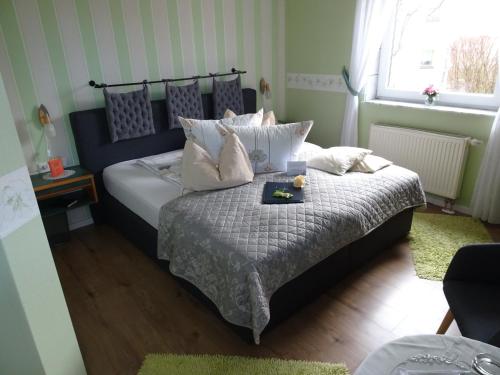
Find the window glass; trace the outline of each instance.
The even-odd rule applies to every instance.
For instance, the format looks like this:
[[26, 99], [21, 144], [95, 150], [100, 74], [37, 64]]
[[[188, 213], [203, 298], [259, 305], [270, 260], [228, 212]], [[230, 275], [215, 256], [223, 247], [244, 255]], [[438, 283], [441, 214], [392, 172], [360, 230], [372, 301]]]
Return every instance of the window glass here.
[[391, 42], [386, 87], [390, 89], [413, 91], [420, 91], [427, 86], [432, 84], [442, 92], [484, 94], [494, 94], [498, 75], [500, 28], [500, 0], [399, 0]]

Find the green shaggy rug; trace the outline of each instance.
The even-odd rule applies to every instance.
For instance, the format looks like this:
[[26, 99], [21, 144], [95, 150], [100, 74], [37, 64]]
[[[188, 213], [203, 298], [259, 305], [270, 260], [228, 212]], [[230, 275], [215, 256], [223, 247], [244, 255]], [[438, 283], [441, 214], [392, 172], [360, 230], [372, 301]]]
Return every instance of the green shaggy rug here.
[[442, 280], [453, 257], [460, 247], [469, 244], [491, 242], [491, 238], [483, 224], [479, 221], [470, 217], [423, 213], [415, 212], [412, 227], [410, 234], [410, 246], [412, 250], [416, 273], [420, 278], [432, 280]]
[[138, 375], [164, 375], [168, 374], [185, 375], [219, 375], [217, 374], [238, 375], [242, 374], [249, 375], [318, 375], [348, 375], [349, 373], [346, 367], [340, 364], [332, 364], [316, 362], [294, 361], [289, 360], [248, 358], [235, 356], [207, 355], [185, 355], [163, 354], [151, 354], [147, 355], [142, 367], [139, 371]]

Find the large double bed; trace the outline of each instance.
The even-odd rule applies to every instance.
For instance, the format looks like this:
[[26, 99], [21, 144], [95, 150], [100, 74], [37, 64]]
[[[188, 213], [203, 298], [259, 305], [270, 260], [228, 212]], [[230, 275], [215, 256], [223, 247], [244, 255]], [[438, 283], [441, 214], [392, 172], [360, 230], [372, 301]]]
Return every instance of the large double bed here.
[[[186, 140], [181, 129], [169, 129], [163, 100], [152, 101], [155, 135], [114, 143], [109, 141], [104, 108], [75, 112], [70, 115], [81, 164], [95, 173], [101, 203], [92, 209], [96, 223], [105, 221], [115, 226], [129, 239], [218, 314], [241, 335], [258, 343], [262, 334], [349, 273], [363, 265], [377, 254], [406, 235], [410, 228], [413, 208], [425, 203], [418, 175], [399, 166], [390, 166], [373, 174], [355, 173], [337, 176], [315, 169], [309, 169], [304, 204], [268, 205], [262, 203], [262, 193], [265, 182], [290, 180], [282, 172], [258, 174], [252, 183], [229, 189], [187, 193], [180, 182], [159, 177], [136, 165], [135, 159], [182, 149]], [[245, 113], [256, 112], [256, 92], [251, 89], [243, 89]], [[204, 113], [210, 118], [212, 113], [210, 94], [203, 94]]]

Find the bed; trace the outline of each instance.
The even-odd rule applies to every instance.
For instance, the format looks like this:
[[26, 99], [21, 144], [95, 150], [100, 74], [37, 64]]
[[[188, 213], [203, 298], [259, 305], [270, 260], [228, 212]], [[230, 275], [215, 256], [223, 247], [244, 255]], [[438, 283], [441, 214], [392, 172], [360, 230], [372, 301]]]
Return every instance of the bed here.
[[[195, 268], [189, 269], [189, 265], [180, 263], [183, 231], [191, 223], [203, 227], [205, 236], [217, 232], [221, 221], [207, 214], [206, 218], [193, 216], [197, 206], [204, 212], [214, 211], [211, 202], [220, 202], [229, 191], [257, 199], [265, 180], [280, 180], [284, 176], [279, 173], [256, 176], [256, 182], [241, 187], [215, 192], [184, 194], [179, 186], [151, 175], [134, 165], [134, 159], [181, 149], [185, 140], [181, 129], [168, 130], [164, 102], [160, 100], [152, 103], [156, 135], [110, 144], [104, 109], [74, 112], [70, 117], [81, 165], [95, 173], [100, 197], [100, 204], [92, 209], [95, 222], [107, 222], [113, 225], [164, 269], [169, 270], [180, 283], [219, 315], [238, 333], [249, 341], [259, 342], [260, 335], [270, 329], [354, 270], [360, 267], [383, 250], [406, 235], [411, 226], [413, 208], [424, 203], [423, 195], [418, 194], [418, 177], [411, 172], [395, 166], [384, 172], [392, 178], [399, 173], [406, 174], [409, 184], [386, 186], [387, 180], [379, 175], [380, 189], [388, 191], [377, 207], [377, 220], [370, 220], [369, 204], [360, 222], [369, 222], [369, 226], [362, 224], [353, 234], [338, 241], [323, 227], [321, 249], [326, 249], [328, 241], [332, 240], [331, 250], [319, 252], [307, 262], [301, 262], [299, 253], [295, 256], [293, 272], [285, 272], [271, 282], [254, 283], [252, 288], [261, 290], [245, 297], [254, 301], [224, 308], [220, 297], [209, 290], [219, 287], [216, 282], [192, 276]], [[312, 184], [320, 197], [330, 194], [323, 184], [332, 182], [332, 176], [324, 172], [311, 170], [310, 175]], [[220, 241], [222, 236], [213, 234], [218, 246], [209, 247], [208, 253], [220, 257], [216, 249], [239, 249], [238, 242]], [[244, 89], [245, 113], [255, 112], [255, 90]], [[282, 243], [282, 247], [292, 252], [317, 236], [313, 231], [306, 242], [294, 241]], [[368, 176], [357, 173], [361, 186], [375, 186]], [[211, 115], [210, 94], [204, 94], [203, 99], [206, 114]], [[205, 245], [192, 246], [184, 253], [184, 258], [189, 258]], [[347, 222], [341, 216], [335, 225], [343, 225], [344, 231], [357, 225]], [[252, 202], [252, 207], [231, 205], [232, 212], [255, 210]], [[390, 209], [392, 198], [401, 203]], [[240, 301], [242, 294], [236, 293], [233, 300]], [[245, 223], [240, 223], [240, 227], [229, 229], [241, 231]], [[231, 315], [228, 310], [238, 309], [242, 310]], [[413, 191], [404, 195], [409, 185]], [[239, 289], [244, 289], [241, 282], [236, 284]], [[272, 257], [274, 262], [286, 260]], [[185, 222], [182, 229], [177, 228], [181, 222]], [[313, 204], [307, 210], [316, 210]], [[266, 279], [265, 272], [258, 277]], [[355, 199], [362, 200], [363, 193]], [[335, 199], [333, 195], [323, 199]], [[256, 212], [267, 209], [260, 207]], [[261, 222], [256, 225], [270, 225]]]

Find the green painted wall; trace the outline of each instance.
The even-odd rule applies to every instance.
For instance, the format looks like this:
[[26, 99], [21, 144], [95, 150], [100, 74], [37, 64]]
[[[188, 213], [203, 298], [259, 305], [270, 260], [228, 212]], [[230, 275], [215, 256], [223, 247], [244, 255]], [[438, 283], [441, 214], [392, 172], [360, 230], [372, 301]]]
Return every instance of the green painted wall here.
[[[43, 370], [37, 350], [31, 334], [26, 316], [24, 313], [22, 303], [17, 291], [16, 285], [6, 255], [6, 247], [0, 239], [0, 304], [1, 308], [0, 327], [0, 373], [13, 374], [17, 373], [32, 374], [42, 374]], [[3, 85], [0, 79], [0, 111], [4, 114], [0, 122], [0, 147], [2, 159], [0, 166], [0, 177], [24, 165], [22, 153], [19, 147], [13, 147], [17, 141], [17, 137], [10, 113], [10, 109]], [[17, 348], [23, 348], [22, 352]]]
[[[65, 157], [70, 165], [79, 162], [76, 151], [68, 117], [70, 111], [99, 107], [104, 103], [101, 91], [88, 87], [89, 79], [110, 83], [185, 76], [227, 71], [233, 67], [249, 71], [242, 78], [244, 86], [256, 88], [261, 77], [270, 82], [273, 92], [272, 99], [263, 101], [259, 94], [258, 103], [265, 105], [267, 109], [274, 108], [279, 115], [284, 113], [284, 0], [79, 0], [75, 1], [55, 0], [0, 0], [0, 71], [4, 78], [17, 129], [30, 170], [35, 171], [35, 161], [46, 161], [46, 147], [41, 128], [36, 118], [36, 106], [43, 102], [50, 112], [58, 132], [56, 139], [51, 140], [51, 148], [55, 154]], [[152, 98], [162, 98], [164, 89], [160, 84], [152, 86]], [[202, 81], [202, 87], [206, 92], [210, 87], [210, 81]]]
[[[33, 215], [26, 215], [27, 219], [11, 230], [4, 232], [5, 220], [15, 220], [10, 215], [7, 219], [8, 205], [3, 199], [12, 181], [4, 176], [25, 167], [23, 156], [1, 76], [0, 77], [0, 158], [0, 217], [1, 221], [0, 226], [0, 374], [61, 375], [85, 375], [85, 370], [45, 233], [31, 187], [31, 183], [25, 169], [22, 181], [23, 187], [27, 187], [31, 194]], [[19, 186], [20, 177], [16, 177], [14, 186]], [[22, 206], [27, 203], [23, 195]]]
[[[286, 62], [287, 72], [321, 74], [340, 74], [343, 65], [348, 65], [350, 58], [355, 5], [355, 1], [333, 0], [286, 0]], [[368, 146], [369, 124], [378, 122], [465, 135], [488, 141], [493, 117], [486, 115], [453, 113], [429, 109], [407, 108], [377, 105], [367, 102], [360, 105], [359, 126], [360, 146]], [[309, 139], [314, 142], [324, 146], [333, 146], [339, 143], [345, 103], [345, 94], [306, 90], [286, 89], [286, 117], [290, 120], [314, 119], [315, 123]], [[462, 192], [456, 204], [465, 206], [469, 205], [485, 147], [472, 147], [465, 171]]]
[[[352, 21], [354, 17], [354, 11], [355, 1], [331, 0], [286, 0], [286, 71], [293, 73], [328, 74], [340, 74], [342, 67], [348, 63], [350, 58], [352, 34]], [[286, 120], [314, 120], [315, 124], [309, 137], [310, 141], [325, 146], [338, 144], [340, 139], [340, 131], [342, 123], [345, 104], [345, 94], [341, 93], [286, 89]]]
[[0, 118], [0, 150], [2, 150], [2, 157], [0, 165], [0, 176], [4, 175], [9, 172], [25, 165], [22, 152], [20, 148], [16, 146], [16, 142], [18, 142], [13, 120], [10, 109], [8, 100], [0, 74], [0, 112], [2, 115]]

